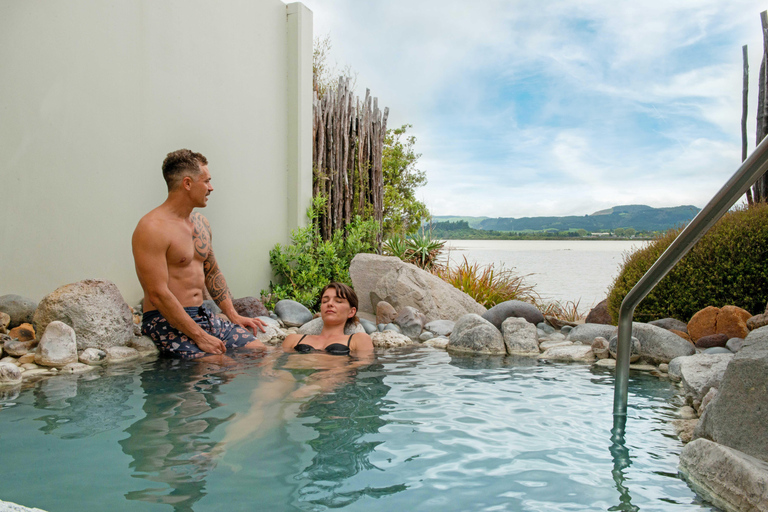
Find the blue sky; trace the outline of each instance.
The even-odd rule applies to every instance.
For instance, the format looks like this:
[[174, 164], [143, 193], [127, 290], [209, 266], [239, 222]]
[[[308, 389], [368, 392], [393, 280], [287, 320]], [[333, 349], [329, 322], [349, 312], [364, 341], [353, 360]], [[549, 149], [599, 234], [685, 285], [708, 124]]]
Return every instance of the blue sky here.
[[759, 14], [768, 4], [752, 0], [676, 0], [633, 2], [620, 0], [482, 1], [390, 0], [304, 0], [304, 4], [313, 11], [315, 36], [329, 35], [332, 42], [331, 60], [357, 71], [356, 92], [363, 96], [367, 87], [390, 111], [389, 128], [411, 123], [420, 156], [419, 168], [427, 172], [428, 184], [416, 192], [433, 214], [508, 217], [585, 214], [619, 204], [646, 204], [657, 207], [692, 204], [702, 208], [736, 170], [741, 158], [742, 45], [749, 44], [750, 92], [748, 131], [750, 150], [754, 147], [757, 78], [762, 44]]

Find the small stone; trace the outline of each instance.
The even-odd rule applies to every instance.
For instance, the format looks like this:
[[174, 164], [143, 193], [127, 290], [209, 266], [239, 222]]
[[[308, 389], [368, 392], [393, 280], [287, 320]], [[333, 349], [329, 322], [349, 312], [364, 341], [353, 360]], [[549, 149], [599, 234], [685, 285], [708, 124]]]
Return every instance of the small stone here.
[[[88, 372], [96, 369], [96, 367], [85, 363], [75, 362], [77, 363], [70, 363], [66, 365], [60, 369], [60, 373], [78, 374]], [[99, 350], [97, 349], [89, 348], [88, 350]]]
[[4, 334], [6, 333], [11, 321], [10, 315], [1, 311], [0, 312], [0, 334]]
[[455, 326], [455, 322], [450, 320], [435, 320], [428, 323], [423, 327], [437, 336], [441, 336], [448, 337], [452, 333]]
[[537, 358], [539, 359], [557, 361], [588, 361], [586, 362], [593, 361], [595, 358], [590, 346], [580, 345], [574, 345], [570, 346], [554, 347], [547, 350]]
[[669, 329], [669, 331], [692, 343], [693, 343], [690, 336], [687, 332], [681, 330], [673, 329]]
[[549, 315], [545, 315], [545, 321], [554, 328], [562, 330], [564, 328], [568, 327], [569, 329], [578, 325], [578, 323], [560, 319], [556, 317]]
[[80, 363], [88, 365], [98, 365], [106, 362], [107, 354], [102, 350], [91, 347], [84, 350], [80, 353], [79, 358]]
[[22, 375], [24, 379], [29, 379], [36, 376], [48, 376], [53, 374], [49, 369], [43, 368], [36, 368], [38, 369], [24, 370]]
[[402, 333], [413, 340], [417, 340], [423, 329], [426, 322], [426, 317], [412, 306], [405, 306], [400, 311], [394, 321], [394, 323], [400, 327]]
[[732, 354], [733, 352], [728, 349], [729, 348], [723, 347], [711, 347], [705, 349], [701, 351], [701, 353], [708, 354]]
[[698, 418], [695, 410], [690, 406], [686, 405], [679, 409], [677, 414], [680, 419], [693, 419]]
[[124, 363], [138, 359], [140, 356], [139, 352], [134, 348], [131, 347], [115, 346], [113, 347], [109, 347], [105, 350], [107, 357], [107, 363], [111, 364], [118, 363]]
[[609, 347], [609, 343], [607, 339], [603, 337], [597, 336], [593, 341], [591, 345], [592, 349], [594, 350], [598, 349], [599, 350], [606, 349], [606, 351]]
[[733, 337], [735, 338], [730, 338], [726, 344], [726, 348], [735, 353], [739, 351], [742, 347], [744, 343], [744, 338]]
[[287, 327], [299, 327], [312, 320], [314, 315], [303, 305], [299, 302], [287, 299], [283, 299], [278, 302], [275, 307], [275, 312]]
[[24, 363], [19, 365], [26, 370], [33, 370], [39, 368], [39, 366], [33, 363]]
[[413, 344], [413, 342], [410, 338], [392, 330], [388, 330], [381, 332], [376, 332], [371, 335], [372, 342], [375, 348], [395, 348], [407, 346]]
[[[134, 337], [129, 344], [129, 346], [135, 349], [139, 352], [142, 357], [144, 357], [155, 354], [159, 354], [159, 350], [150, 337], [146, 336]], [[105, 358], [107, 353], [104, 353]], [[81, 358], [81, 362], [84, 362]]]
[[566, 325], [560, 328], [561, 335], [562, 334], [566, 336], [570, 333], [575, 326], [567, 325]]
[[435, 336], [432, 332], [428, 331], [423, 331], [419, 337], [419, 341], [423, 342], [427, 341]]
[[34, 341], [18, 341], [14, 340], [12, 341], [5, 341], [4, 348], [5, 352], [12, 356], [19, 357], [24, 355], [28, 353], [34, 346]]
[[554, 347], [567, 346], [574, 345], [574, 343], [570, 341], [566, 340], [551, 340], [545, 341], [540, 343], [539, 346], [540, 350], [546, 350]]
[[378, 325], [377, 323], [377, 330], [380, 332], [382, 332], [388, 324], [379, 323]]
[[376, 324], [364, 318], [360, 318], [359, 320], [364, 329], [367, 334], [370, 334], [377, 331]]
[[608, 359], [602, 359], [598, 360], [595, 364], [597, 366], [609, 368], [615, 368], [616, 364], [616, 360], [614, 359], [606, 358]]
[[7, 356], [0, 359], [0, 363], [8, 363], [12, 364], [17, 365], [17, 359], [13, 357], [9, 356]]
[[678, 419], [672, 421], [672, 425], [676, 432], [680, 440], [684, 443], [689, 443], [692, 439], [694, 430], [699, 421], [697, 417], [696, 419]]
[[660, 363], [658, 367], [659, 371], [663, 373], [668, 373], [669, 369], [669, 364], [667, 363]]
[[697, 339], [694, 345], [699, 348], [724, 347], [726, 344], [729, 338], [727, 335], [717, 333], [703, 336]]
[[21, 384], [22, 380], [22, 372], [20, 368], [14, 364], [4, 362], [0, 362], [0, 385], [5, 386]]
[[269, 315], [269, 311], [258, 298], [252, 296], [248, 296], [233, 300], [233, 306], [235, 310], [239, 315], [250, 318], [255, 318]]
[[542, 331], [543, 331], [544, 335], [548, 335], [553, 333], [555, 332], [555, 328], [545, 322], [541, 322], [536, 325], [536, 327]]
[[706, 408], [709, 404], [716, 396], [718, 392], [718, 388], [712, 387], [707, 393], [701, 401], [700, 412], [703, 413]]
[[39, 344], [35, 359], [36, 363], [45, 366], [52, 366], [59, 367], [77, 361], [77, 349], [76, 334], [72, 327], [60, 321], [55, 320], [48, 323]]
[[397, 316], [397, 312], [393, 306], [389, 303], [385, 301], [379, 301], [376, 306], [376, 324], [387, 324], [393, 322]]
[[430, 339], [425, 342], [424, 341], [424, 345], [437, 349], [445, 350], [449, 342], [449, 339], [443, 336], [439, 336]]
[[[640, 359], [640, 355], [641, 345], [639, 341], [636, 337], [632, 336], [631, 339], [631, 346], [630, 363], [634, 362]], [[612, 357], [615, 359], [617, 358], [618, 336], [616, 335], [611, 338], [609, 344], [609, 351]]]
[[11, 317], [10, 328], [15, 327], [24, 323], [32, 323], [34, 313], [38, 306], [38, 303], [28, 298], [12, 294], [0, 296], [0, 310]]
[[656, 366], [647, 364], [630, 364], [630, 370], [649, 372], [653, 372], [657, 370]]
[[750, 317], [746, 322], [747, 328], [750, 330], [754, 330], [758, 328], [763, 326], [768, 325], [768, 312], [761, 314]]
[[23, 342], [28, 341], [34, 341], [36, 337], [34, 329], [30, 323], [24, 323], [10, 330], [9, 335], [11, 338], [16, 339]]
[[398, 333], [401, 333], [401, 329], [398, 325], [393, 323], [388, 323], [382, 330], [382, 332], [387, 331], [394, 331]]
[[612, 321], [611, 317], [608, 311], [607, 303], [607, 299], [597, 304], [589, 313], [586, 318], [585, 323], [597, 324], [610, 325]]
[[35, 354], [33, 353], [28, 353], [21, 356], [18, 359], [18, 363], [21, 364], [33, 363], [35, 358]]

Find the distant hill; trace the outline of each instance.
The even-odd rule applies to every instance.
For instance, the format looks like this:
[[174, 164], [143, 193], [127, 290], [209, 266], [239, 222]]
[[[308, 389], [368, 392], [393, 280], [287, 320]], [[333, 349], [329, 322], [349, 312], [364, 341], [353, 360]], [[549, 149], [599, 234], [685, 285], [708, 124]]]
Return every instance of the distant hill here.
[[[472, 228], [484, 230], [509, 231], [517, 232], [554, 230], [561, 231], [584, 229], [591, 232], [611, 231], [618, 228], [633, 228], [637, 231], [663, 231], [688, 223], [701, 209], [691, 205], [663, 208], [655, 208], [644, 205], [621, 205], [583, 216], [544, 217], [502, 218], [465, 217], [453, 216], [434, 216], [433, 221], [438, 222], [462, 220], [467, 220]], [[472, 218], [474, 222], [468, 221]]]

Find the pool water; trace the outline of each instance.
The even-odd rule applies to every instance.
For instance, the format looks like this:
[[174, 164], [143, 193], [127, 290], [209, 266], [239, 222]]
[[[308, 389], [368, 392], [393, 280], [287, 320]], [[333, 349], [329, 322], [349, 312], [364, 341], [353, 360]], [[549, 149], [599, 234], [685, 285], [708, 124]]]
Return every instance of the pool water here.
[[701, 501], [676, 473], [681, 444], [670, 427], [677, 405], [675, 385], [638, 373], [631, 374], [628, 418], [624, 444], [611, 444], [613, 373], [583, 364], [554, 364], [507, 357], [456, 357], [424, 346], [380, 353], [367, 362], [319, 354], [240, 357], [223, 366], [206, 363], [162, 360], [105, 368], [91, 374], [64, 376], [38, 382], [0, 400], [0, 448], [5, 472], [0, 482], [0, 499], [52, 511], [249, 511], [253, 510], [438, 511], [711, 511], [717, 509]]

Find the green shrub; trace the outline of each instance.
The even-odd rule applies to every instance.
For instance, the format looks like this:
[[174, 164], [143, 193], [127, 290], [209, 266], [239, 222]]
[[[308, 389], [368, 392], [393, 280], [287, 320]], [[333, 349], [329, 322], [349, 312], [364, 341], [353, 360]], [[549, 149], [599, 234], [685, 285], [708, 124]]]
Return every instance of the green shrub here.
[[384, 254], [397, 257], [403, 261], [417, 266], [428, 271], [441, 268], [441, 264], [438, 261], [444, 246], [445, 242], [433, 238], [431, 232], [422, 227], [420, 230], [406, 237], [396, 234], [384, 242], [383, 247]]
[[293, 230], [291, 234], [291, 243], [287, 245], [276, 244], [270, 252], [270, 263], [278, 283], [270, 282], [270, 292], [261, 291], [262, 300], [267, 308], [272, 309], [278, 300], [291, 299], [301, 303], [311, 310], [316, 310], [318, 295], [321, 289], [330, 282], [335, 281], [351, 285], [348, 266], [355, 255], [361, 252], [375, 252], [375, 241], [379, 230], [377, 222], [372, 219], [364, 220], [357, 215], [345, 230], [336, 231], [330, 240], [322, 240], [315, 222], [320, 211], [324, 208], [324, 198], [316, 198], [307, 214], [311, 221], [309, 226]]
[[[763, 312], [768, 298], [768, 205], [760, 204], [750, 208], [743, 208], [727, 213], [660, 282], [653, 291], [640, 302], [634, 313], [634, 320], [645, 322], [667, 317], [672, 317], [686, 322], [698, 311], [708, 306], [736, 305], [754, 314]], [[608, 309], [615, 324], [618, 319], [618, 311], [625, 296], [682, 230], [678, 229], [666, 233], [635, 252], [625, 256], [622, 269], [613, 284], [608, 297]]]

